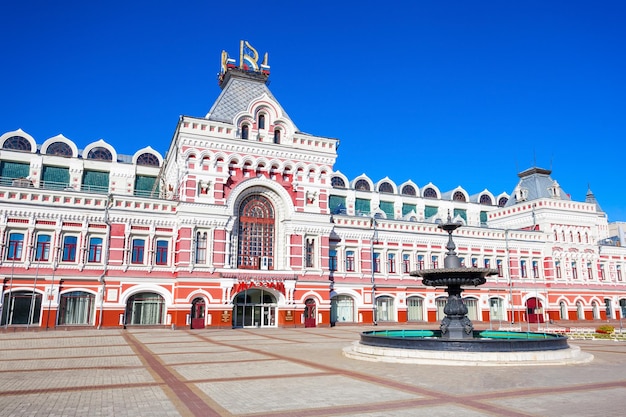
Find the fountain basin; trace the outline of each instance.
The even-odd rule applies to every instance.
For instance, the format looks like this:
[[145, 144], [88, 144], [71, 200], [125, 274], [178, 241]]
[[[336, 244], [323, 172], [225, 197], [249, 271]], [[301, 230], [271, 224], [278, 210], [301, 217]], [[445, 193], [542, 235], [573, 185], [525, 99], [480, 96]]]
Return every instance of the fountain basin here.
[[568, 349], [567, 336], [546, 333], [520, 332], [486, 330], [482, 331], [473, 330], [473, 338], [456, 340], [450, 339], [441, 339], [441, 330], [422, 330], [403, 329], [399, 330], [382, 330], [370, 331], [361, 333], [361, 345], [406, 349], [416, 349], [467, 352], [505, 352], [542, 351]]
[[440, 339], [440, 330], [379, 330], [363, 332], [360, 340], [343, 349], [343, 355], [349, 358], [368, 361], [428, 365], [469, 366], [521, 366], [582, 364], [593, 360], [593, 355], [582, 351], [578, 346], [569, 345], [565, 336], [548, 333], [497, 331], [474, 331], [473, 339], [454, 340]]

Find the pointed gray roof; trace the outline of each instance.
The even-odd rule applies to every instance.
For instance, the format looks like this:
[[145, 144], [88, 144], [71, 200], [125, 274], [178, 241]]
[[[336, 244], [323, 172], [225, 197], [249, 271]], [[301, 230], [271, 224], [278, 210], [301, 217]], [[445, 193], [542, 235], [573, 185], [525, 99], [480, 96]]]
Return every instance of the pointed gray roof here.
[[212, 121], [234, 124], [236, 115], [242, 111], [246, 111], [250, 102], [261, 97], [265, 94], [279, 106], [283, 114], [284, 118], [288, 119], [294, 126], [296, 132], [298, 129], [268, 88], [266, 84], [267, 78], [256, 73], [247, 72], [237, 69], [230, 69], [225, 75], [224, 79], [221, 84], [222, 88], [222, 92], [213, 105], [206, 116], [206, 118]]
[[603, 211], [599, 205], [590, 187], [589, 185], [586, 195], [585, 203], [591, 203], [596, 205], [596, 211], [599, 212], [603, 212]]
[[570, 196], [562, 190], [559, 184], [550, 177], [551, 171], [542, 168], [534, 167], [517, 174], [520, 179], [505, 207], [509, 207], [522, 202], [545, 198], [564, 200], [571, 200]]

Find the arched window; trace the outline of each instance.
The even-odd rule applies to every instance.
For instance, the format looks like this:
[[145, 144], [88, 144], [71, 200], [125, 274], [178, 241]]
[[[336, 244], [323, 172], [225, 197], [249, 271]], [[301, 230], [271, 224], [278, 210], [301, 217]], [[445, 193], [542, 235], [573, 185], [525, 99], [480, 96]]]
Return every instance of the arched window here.
[[107, 149], [103, 147], [95, 147], [89, 151], [88, 156], [87, 154], [87, 159], [111, 161], [112, 160], [112, 156], [111, 152]]
[[401, 191], [402, 196], [403, 195], [414, 196], [416, 195], [416, 191], [414, 187], [411, 185], [404, 185]]
[[19, 136], [13, 136], [4, 141], [3, 149], [8, 149], [22, 151], [30, 151], [32, 150], [30, 142], [26, 138]]
[[331, 182], [331, 186], [334, 188], [346, 188], [345, 183], [342, 178], [338, 177], [334, 176], [336, 177], [332, 177]]
[[568, 318], [568, 313], [566, 303], [563, 301], [562, 300], [559, 304], [559, 311], [560, 319], [563, 320], [567, 320]]
[[486, 194], [484, 194], [480, 196], [480, 201], [479, 199], [480, 204], [487, 205], [492, 205], [492, 200], [490, 196]]
[[274, 134], [273, 143], [276, 144], [280, 144], [281, 138], [281, 131], [280, 129], [276, 129], [274, 130]]
[[58, 156], [69, 157], [74, 156], [71, 147], [67, 144], [63, 142], [55, 142], [50, 144], [46, 150], [46, 155], [53, 155]]
[[424, 321], [423, 308], [423, 299], [419, 297], [413, 296], [412, 297], [408, 297], [406, 301], [407, 305], [407, 317], [408, 321]]
[[381, 296], [376, 298], [376, 312], [378, 321], [395, 321], [394, 299], [388, 296]]
[[466, 201], [465, 195], [460, 191], [456, 191], [453, 195], [453, 201], [457, 201], [464, 202]]
[[583, 320], [585, 319], [584, 310], [581, 300], [576, 302], [577, 312], [577, 319], [579, 320]]
[[158, 167], [159, 165], [159, 161], [157, 157], [153, 154], [148, 152], [141, 154], [137, 159], [136, 165], [148, 166], [154, 166]]
[[258, 128], [261, 129], [265, 129], [265, 115], [261, 114], [258, 117]]
[[13, 291], [4, 293], [3, 305], [7, 307], [3, 309], [0, 325], [12, 325], [35, 324], [39, 323], [40, 319], [42, 300], [42, 294], [31, 291]]
[[237, 264], [239, 268], [250, 269], [273, 269], [273, 251], [275, 228], [275, 218], [273, 206], [268, 199], [260, 195], [252, 195], [244, 199], [240, 206], [239, 215], [238, 251]]
[[355, 184], [355, 190], [360, 191], [370, 191], [370, 187], [369, 183], [365, 180], [363, 179], [359, 179]]
[[386, 182], [384, 182], [379, 185], [379, 192], [383, 193], [387, 193], [391, 194], [394, 192], [393, 187], [390, 183]]
[[338, 295], [331, 300], [331, 304], [336, 305], [336, 322], [355, 322], [354, 302], [353, 298], [347, 295]]
[[423, 190], [423, 197], [425, 198], [436, 199], [437, 197], [437, 193], [433, 188], [429, 187]]
[[247, 140], [249, 136], [249, 128], [247, 124], [243, 124], [241, 130], [241, 138]]
[[162, 296], [156, 293], [148, 292], [143, 292], [131, 296], [128, 301], [126, 307], [126, 324], [133, 325], [158, 325], [163, 324], [164, 320], [165, 306], [165, 302]]
[[503, 207], [507, 204], [508, 200], [506, 197], [501, 197], [498, 201], [498, 205], [499, 207]]
[[497, 297], [492, 297], [489, 299], [490, 315], [490, 320], [504, 320], [506, 319], [505, 315], [506, 311], [504, 308], [502, 299]]
[[60, 298], [59, 309], [59, 325], [87, 325], [93, 322], [95, 315], [95, 295], [93, 294], [82, 291], [73, 291], [62, 294]]

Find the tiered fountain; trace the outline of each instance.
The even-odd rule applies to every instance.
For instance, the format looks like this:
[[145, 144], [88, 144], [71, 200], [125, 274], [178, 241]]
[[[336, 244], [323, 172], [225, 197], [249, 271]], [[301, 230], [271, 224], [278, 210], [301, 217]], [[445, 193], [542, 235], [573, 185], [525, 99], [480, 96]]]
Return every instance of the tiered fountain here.
[[593, 359], [592, 355], [581, 352], [577, 346], [569, 347], [566, 336], [548, 333], [499, 331], [490, 330], [482, 331], [474, 330], [473, 324], [467, 316], [468, 310], [461, 297], [464, 286], [479, 286], [486, 283], [486, 277], [497, 274], [497, 270], [486, 268], [462, 267], [461, 262], [456, 253], [452, 233], [462, 225], [458, 222], [452, 222], [450, 215], [447, 222], [438, 226], [449, 234], [447, 246], [448, 251], [444, 260], [444, 268], [413, 271], [409, 275], [421, 277], [424, 285], [435, 287], [445, 287], [448, 294], [447, 302], [444, 308], [445, 316], [437, 330], [400, 329], [367, 331], [362, 333], [360, 342], [355, 342], [351, 347], [344, 349], [344, 355], [357, 359], [377, 361], [459, 365], [509, 365], [540, 364], [564, 364], [588, 362]]

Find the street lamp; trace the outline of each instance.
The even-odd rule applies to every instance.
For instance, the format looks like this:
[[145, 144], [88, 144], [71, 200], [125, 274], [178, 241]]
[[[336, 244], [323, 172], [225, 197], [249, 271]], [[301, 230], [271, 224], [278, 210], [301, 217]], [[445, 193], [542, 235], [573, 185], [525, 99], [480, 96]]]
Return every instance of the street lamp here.
[[376, 295], [375, 272], [375, 264], [374, 247], [374, 243], [378, 238], [376, 226], [376, 221], [375, 217], [372, 217], [373, 234], [371, 242], [371, 276], [372, 298], [373, 325], [377, 325], [377, 316]]

